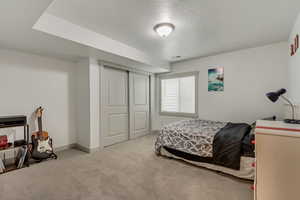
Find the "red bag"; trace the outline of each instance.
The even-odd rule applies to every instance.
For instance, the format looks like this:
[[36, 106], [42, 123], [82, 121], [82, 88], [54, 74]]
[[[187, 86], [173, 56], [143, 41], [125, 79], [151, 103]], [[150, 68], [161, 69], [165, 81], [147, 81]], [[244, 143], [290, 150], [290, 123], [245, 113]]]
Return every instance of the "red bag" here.
[[8, 143], [8, 139], [6, 135], [2, 135], [4, 136], [0, 136], [0, 148], [7, 147]]

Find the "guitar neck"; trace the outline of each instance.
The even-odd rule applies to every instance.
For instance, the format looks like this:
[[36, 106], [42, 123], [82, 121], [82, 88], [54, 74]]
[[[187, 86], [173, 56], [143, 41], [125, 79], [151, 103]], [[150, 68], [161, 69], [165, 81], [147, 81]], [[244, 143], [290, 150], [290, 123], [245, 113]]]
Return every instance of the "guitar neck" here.
[[42, 132], [42, 117], [38, 117], [38, 130], [41, 134]]

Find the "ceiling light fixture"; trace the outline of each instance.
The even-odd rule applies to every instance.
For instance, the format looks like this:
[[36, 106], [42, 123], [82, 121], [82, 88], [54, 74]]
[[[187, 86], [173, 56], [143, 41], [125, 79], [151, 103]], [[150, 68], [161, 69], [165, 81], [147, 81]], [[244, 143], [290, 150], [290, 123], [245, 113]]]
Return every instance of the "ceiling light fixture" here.
[[180, 59], [182, 57], [178, 55], [177, 56], [173, 56], [172, 59]]
[[156, 31], [158, 35], [162, 37], [166, 37], [168, 36], [174, 31], [175, 27], [173, 24], [169, 23], [162, 23], [155, 25], [153, 29], [154, 29], [155, 33]]

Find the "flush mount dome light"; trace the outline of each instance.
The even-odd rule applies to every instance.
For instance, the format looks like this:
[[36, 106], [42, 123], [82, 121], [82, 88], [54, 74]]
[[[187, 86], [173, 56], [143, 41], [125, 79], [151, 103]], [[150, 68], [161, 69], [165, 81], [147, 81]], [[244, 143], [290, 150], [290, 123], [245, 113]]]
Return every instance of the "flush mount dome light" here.
[[174, 31], [175, 27], [173, 24], [169, 23], [161, 23], [154, 26], [154, 31], [157, 32], [158, 35], [162, 37], [166, 37], [168, 36]]
[[176, 56], [170, 57], [173, 59], [180, 59], [182, 57], [178, 55]]

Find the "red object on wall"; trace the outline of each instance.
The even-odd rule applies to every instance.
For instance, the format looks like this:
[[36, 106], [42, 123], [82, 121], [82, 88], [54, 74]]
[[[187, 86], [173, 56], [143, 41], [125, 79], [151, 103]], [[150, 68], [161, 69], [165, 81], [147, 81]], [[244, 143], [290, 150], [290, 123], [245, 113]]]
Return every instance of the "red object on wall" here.
[[297, 34], [294, 39], [294, 44], [291, 44], [291, 56], [294, 56], [296, 53], [299, 47], [299, 35]]
[[4, 136], [0, 136], [0, 148], [7, 147], [8, 143], [8, 139], [6, 135], [2, 135]]
[[294, 45], [292, 43], [291, 48], [291, 56], [293, 56], [295, 54], [294, 49]]

